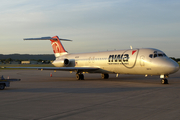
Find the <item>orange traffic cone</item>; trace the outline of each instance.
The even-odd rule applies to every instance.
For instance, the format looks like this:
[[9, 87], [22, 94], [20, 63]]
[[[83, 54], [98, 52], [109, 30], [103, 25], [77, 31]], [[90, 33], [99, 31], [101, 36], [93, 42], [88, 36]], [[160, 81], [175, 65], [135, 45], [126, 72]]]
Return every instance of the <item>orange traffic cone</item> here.
[[50, 77], [52, 77], [52, 73], [50, 73]]

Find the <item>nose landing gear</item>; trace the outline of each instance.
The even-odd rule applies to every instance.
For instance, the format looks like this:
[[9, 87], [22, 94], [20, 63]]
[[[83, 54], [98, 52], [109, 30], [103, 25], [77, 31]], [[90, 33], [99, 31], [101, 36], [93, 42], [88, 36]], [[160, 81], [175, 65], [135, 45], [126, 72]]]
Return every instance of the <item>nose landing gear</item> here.
[[168, 78], [168, 75], [160, 75], [160, 78], [162, 78], [161, 81], [162, 84], [168, 84], [168, 80], [165, 78]]
[[164, 78], [162, 80], [161, 78], [161, 83], [164, 84], [168, 84], [168, 80]]

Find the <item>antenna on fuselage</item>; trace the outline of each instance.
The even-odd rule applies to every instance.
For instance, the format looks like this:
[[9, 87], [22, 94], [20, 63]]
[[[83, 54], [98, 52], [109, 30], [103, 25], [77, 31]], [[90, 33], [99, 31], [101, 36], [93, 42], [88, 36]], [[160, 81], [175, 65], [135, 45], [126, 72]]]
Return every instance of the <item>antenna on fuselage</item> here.
[[131, 49], [134, 49], [132, 48], [134, 47], [130, 46]]

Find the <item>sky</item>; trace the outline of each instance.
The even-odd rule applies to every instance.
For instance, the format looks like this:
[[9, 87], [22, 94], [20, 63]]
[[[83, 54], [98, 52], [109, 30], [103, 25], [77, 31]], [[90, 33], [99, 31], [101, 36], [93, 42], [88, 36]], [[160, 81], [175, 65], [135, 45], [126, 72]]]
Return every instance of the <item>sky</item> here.
[[70, 42], [62, 41], [64, 47], [69, 53], [90, 52], [105, 51], [127, 49], [131, 46], [134, 48], [156, 48], [162, 50], [170, 57], [180, 58], [180, 0], [17, 0], [19, 1], [11, 0], [0, 0], [0, 54], [12, 54], [16, 53], [23, 54], [53, 54], [53, 53], [50, 41], [24, 41], [23, 38], [44, 37], [51, 36], [59, 36], [59, 38], [70, 39], [74, 41]]

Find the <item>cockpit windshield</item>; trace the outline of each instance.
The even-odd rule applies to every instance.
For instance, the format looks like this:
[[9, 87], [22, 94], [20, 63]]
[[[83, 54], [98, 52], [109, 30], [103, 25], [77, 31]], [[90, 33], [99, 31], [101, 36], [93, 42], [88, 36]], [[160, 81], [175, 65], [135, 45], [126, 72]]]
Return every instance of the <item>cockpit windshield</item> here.
[[166, 57], [166, 54], [161, 52], [155, 51], [154, 50], [154, 54], [150, 54], [149, 57], [151, 58], [162, 57]]

